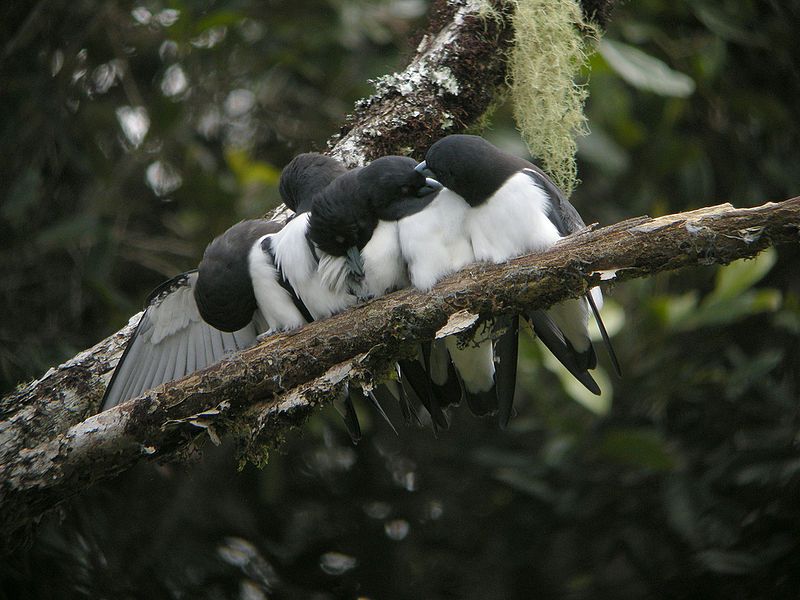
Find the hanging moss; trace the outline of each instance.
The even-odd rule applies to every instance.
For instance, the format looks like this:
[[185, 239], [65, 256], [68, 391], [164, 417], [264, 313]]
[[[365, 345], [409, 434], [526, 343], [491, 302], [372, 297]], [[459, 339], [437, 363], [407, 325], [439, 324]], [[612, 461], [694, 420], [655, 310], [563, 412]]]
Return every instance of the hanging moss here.
[[514, 18], [515, 41], [510, 60], [510, 74], [515, 121], [532, 155], [539, 159], [545, 169], [568, 195], [577, 184], [576, 151], [576, 136], [588, 133], [583, 107], [587, 92], [585, 87], [576, 83], [576, 77], [586, 61], [590, 40], [598, 36], [598, 28], [585, 22], [579, 3], [575, 0], [517, 0]]

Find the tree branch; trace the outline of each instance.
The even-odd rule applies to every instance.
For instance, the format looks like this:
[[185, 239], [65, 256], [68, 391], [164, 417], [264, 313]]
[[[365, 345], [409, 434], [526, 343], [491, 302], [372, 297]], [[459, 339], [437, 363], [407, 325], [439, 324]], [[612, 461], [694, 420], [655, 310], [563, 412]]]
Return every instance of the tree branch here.
[[[214, 441], [224, 433], [234, 432], [255, 451], [260, 440], [273, 441], [276, 433], [301, 424], [316, 406], [329, 400], [346, 380], [354, 379], [368, 384], [388, 371], [388, 365], [420, 340], [432, 339], [452, 319], [463, 317], [464, 311], [485, 316], [548, 306], [568, 298], [580, 296], [603, 278], [621, 281], [693, 265], [725, 264], [735, 259], [753, 256], [769, 245], [800, 242], [800, 197], [745, 210], [723, 205], [652, 219], [643, 217], [570, 236], [546, 252], [522, 257], [501, 265], [473, 265], [439, 283], [428, 295], [406, 289], [294, 331], [271, 336], [260, 344], [215, 365], [106, 412], [89, 417], [64, 431], [53, 430], [14, 453], [4, 452], [0, 466], [0, 532], [8, 534], [94, 482], [124, 471], [144, 456], [161, 460], [174, 459], [193, 446], [197, 434], [209, 434]], [[0, 425], [1, 446], [15, 445], [33, 414], [20, 414]], [[86, 372], [112, 360], [93, 356], [108, 351], [105, 340], [78, 361]]]

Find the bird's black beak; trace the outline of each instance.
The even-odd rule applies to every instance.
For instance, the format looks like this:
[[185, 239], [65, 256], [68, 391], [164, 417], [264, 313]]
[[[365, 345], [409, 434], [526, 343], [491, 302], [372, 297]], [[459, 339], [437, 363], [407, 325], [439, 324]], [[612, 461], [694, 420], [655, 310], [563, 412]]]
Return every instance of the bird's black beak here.
[[438, 181], [430, 177], [426, 177], [426, 184], [417, 190], [417, 197], [423, 197], [433, 193], [437, 192], [443, 188], [443, 185]]
[[428, 170], [426, 161], [422, 161], [415, 167], [415, 171], [426, 176], [425, 185], [418, 190], [417, 197], [423, 197], [432, 193], [440, 190], [444, 187], [435, 177], [434, 173], [429, 168]]
[[426, 161], [422, 161], [415, 167], [415, 171], [422, 174], [426, 176], [426, 178], [431, 178], [435, 180], [435, 175], [427, 166]]

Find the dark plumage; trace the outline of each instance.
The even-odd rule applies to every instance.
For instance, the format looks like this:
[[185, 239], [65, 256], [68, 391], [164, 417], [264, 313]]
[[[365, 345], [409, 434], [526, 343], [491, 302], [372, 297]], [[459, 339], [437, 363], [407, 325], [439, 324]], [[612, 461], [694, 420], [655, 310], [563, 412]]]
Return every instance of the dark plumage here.
[[316, 196], [310, 221], [309, 235], [321, 250], [335, 256], [346, 256], [350, 248], [355, 247], [361, 250], [370, 240], [379, 221], [395, 221], [424, 209], [432, 199], [432, 195], [440, 186], [415, 170], [417, 162], [410, 158], [399, 156], [386, 156], [377, 159], [364, 168], [351, 171], [346, 175], [338, 178]]
[[[287, 280], [276, 267], [272, 241], [281, 242], [282, 224], [264, 219], [255, 219], [238, 223], [213, 240], [206, 249], [198, 270], [182, 274], [159, 287], [148, 300], [145, 312], [116, 369], [104, 396], [103, 410], [139, 395], [148, 389], [173, 380], [218, 361], [228, 354], [252, 345], [261, 333], [298, 327], [310, 320], [310, 315]], [[347, 170], [340, 162], [326, 156], [308, 153], [299, 155], [288, 164], [281, 178], [280, 188], [287, 205], [300, 212], [307, 211], [316, 193]], [[306, 257], [311, 249], [302, 233], [299, 244], [290, 239], [281, 249], [287, 262], [291, 262], [296, 248], [298, 256]]]
[[314, 196], [338, 177], [348, 172], [343, 163], [331, 157], [316, 153], [302, 153], [293, 158], [283, 169], [279, 183], [279, 191], [284, 204], [296, 213], [300, 213], [310, 210]]
[[198, 268], [199, 277], [194, 289], [194, 296], [199, 311], [203, 319], [212, 326], [223, 331], [233, 331], [241, 328], [253, 318], [253, 314], [258, 307], [249, 271], [247, 258], [254, 243], [264, 235], [277, 233], [281, 229], [281, 225], [272, 221], [259, 219], [243, 221], [233, 226], [212, 241], [207, 247]]
[[[325, 255], [321, 257], [319, 269], [324, 280], [329, 281], [334, 289], [351, 289], [361, 297], [377, 297], [409, 285], [407, 269], [400, 252], [397, 220], [422, 210], [432, 199], [441, 185], [415, 171], [416, 163], [413, 159], [397, 156], [387, 156], [375, 160], [366, 167], [352, 171], [336, 179], [316, 197], [309, 222], [309, 237]], [[431, 382], [419, 364], [413, 361], [400, 361], [400, 373], [403, 380], [431, 413], [435, 426], [446, 426], [446, 421], [435, 400], [431, 398]], [[404, 396], [402, 385], [397, 388], [403, 412], [408, 421], [415, 413]]]

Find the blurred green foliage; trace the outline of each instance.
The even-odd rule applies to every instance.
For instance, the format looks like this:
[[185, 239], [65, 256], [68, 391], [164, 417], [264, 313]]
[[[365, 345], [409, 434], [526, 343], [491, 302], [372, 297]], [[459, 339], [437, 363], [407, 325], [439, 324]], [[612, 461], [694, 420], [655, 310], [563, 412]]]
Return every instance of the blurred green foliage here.
[[[800, 418], [800, 290], [797, 247], [784, 247], [723, 268], [700, 267], [615, 286], [605, 309], [626, 377], [602, 377], [604, 396], [590, 405], [531, 338], [523, 339], [517, 410], [508, 432], [456, 409], [450, 429], [435, 440], [430, 431], [403, 427], [399, 438], [363, 409], [365, 439], [353, 448], [333, 411], [322, 411], [261, 470], [236, 471], [232, 448], [207, 447], [196, 465], [158, 467], [146, 464], [84, 495], [40, 526], [28, 549], [0, 565], [1, 597], [348, 598], [795, 598], [800, 587]], [[369, 93], [368, 79], [401, 67], [426, 7], [415, 0], [266, 2], [138, 3], [57, 0], [3, 7], [0, 70], [0, 174], [4, 183], [0, 220], [3, 317], [0, 363], [6, 389], [117, 329], [161, 279], [195, 264], [209, 238], [238, 219], [263, 212], [277, 201], [275, 180], [281, 166], [296, 152], [321, 147], [356, 98]], [[796, 117], [800, 78], [796, 47], [797, 2], [645, 0], [620, 6], [588, 73], [590, 135], [580, 141], [579, 172], [583, 182], [572, 198], [588, 222], [610, 223], [645, 213], [656, 215], [723, 202], [746, 206], [791, 197], [800, 191], [800, 126]], [[487, 136], [509, 147], [520, 147], [505, 107], [499, 107]]]

